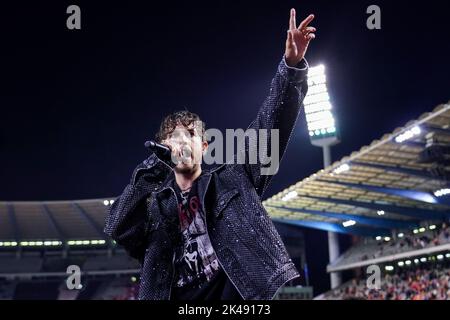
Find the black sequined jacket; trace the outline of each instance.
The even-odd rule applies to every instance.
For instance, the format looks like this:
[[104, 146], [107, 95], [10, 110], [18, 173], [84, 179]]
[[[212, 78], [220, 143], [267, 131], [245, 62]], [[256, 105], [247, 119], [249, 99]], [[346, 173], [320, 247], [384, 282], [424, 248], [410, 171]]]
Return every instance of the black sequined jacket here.
[[[206, 213], [207, 228], [211, 242], [221, 266], [244, 299], [268, 300], [273, 298], [279, 288], [299, 275], [285, 248], [279, 235], [261, 202], [261, 198], [273, 175], [262, 175], [263, 164], [259, 160], [252, 164], [248, 161], [242, 164], [228, 163], [208, 171], [204, 170], [198, 179], [198, 193]], [[170, 298], [174, 275], [174, 246], [180, 237], [176, 195], [172, 187], [174, 173], [168, 164], [153, 154], [134, 170], [130, 184], [126, 186], [121, 196], [113, 203], [107, 216], [104, 231], [142, 264], [139, 299], [165, 300]], [[269, 94], [249, 128], [259, 129], [279, 129], [279, 154], [281, 159], [296, 123], [303, 99], [307, 91], [307, 78], [308, 64], [304, 59], [294, 68], [287, 66], [283, 58], [272, 81]], [[251, 152], [256, 152], [257, 140], [251, 141], [247, 138], [244, 150], [248, 160]], [[270, 131], [266, 146], [270, 149]], [[271, 155], [270, 151], [264, 154]]]

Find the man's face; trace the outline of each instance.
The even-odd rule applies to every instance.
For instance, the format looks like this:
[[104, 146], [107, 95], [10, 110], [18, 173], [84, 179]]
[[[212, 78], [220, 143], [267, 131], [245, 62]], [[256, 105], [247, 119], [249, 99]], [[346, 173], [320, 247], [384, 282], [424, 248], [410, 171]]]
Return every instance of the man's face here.
[[181, 124], [178, 124], [174, 131], [164, 140], [162, 142], [170, 147], [172, 151], [172, 159], [177, 164], [174, 170], [179, 173], [194, 173], [200, 168], [203, 154], [207, 150], [208, 143], [202, 139], [201, 125], [195, 122], [186, 127]]

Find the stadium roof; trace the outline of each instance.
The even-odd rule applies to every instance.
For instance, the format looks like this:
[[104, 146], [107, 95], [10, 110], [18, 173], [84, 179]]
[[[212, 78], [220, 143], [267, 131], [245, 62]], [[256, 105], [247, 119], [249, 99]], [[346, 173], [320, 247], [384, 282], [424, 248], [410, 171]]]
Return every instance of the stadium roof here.
[[266, 200], [264, 204], [273, 219], [287, 223], [325, 230], [367, 236], [389, 235], [393, 229], [411, 229], [417, 227], [421, 221], [438, 220], [450, 218], [450, 104], [443, 104], [436, 107], [432, 112], [423, 114], [417, 119], [410, 122], [366, 146], [326, 168], [304, 179]]
[[103, 231], [106, 212], [111, 200], [107, 199], [93, 199], [91, 200], [55, 201], [29, 202], [0, 202], [0, 241], [5, 242], [34, 241], [57, 240], [63, 242], [68, 242], [74, 240], [90, 240], [94, 243], [83, 243], [86, 244], [104, 244], [104, 241], [97, 241], [107, 239]]

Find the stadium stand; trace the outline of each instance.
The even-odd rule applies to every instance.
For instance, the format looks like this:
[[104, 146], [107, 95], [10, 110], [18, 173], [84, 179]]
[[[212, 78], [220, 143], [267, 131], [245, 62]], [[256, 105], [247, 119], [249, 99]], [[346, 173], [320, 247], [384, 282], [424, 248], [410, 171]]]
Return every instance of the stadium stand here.
[[[344, 158], [302, 180], [264, 201], [265, 206], [274, 220], [290, 224], [350, 235], [354, 244], [337, 259], [331, 262], [327, 267], [328, 272], [352, 271], [366, 274], [362, 268], [371, 265], [387, 266], [391, 270], [391, 263], [403, 265], [432, 257], [446, 259], [450, 250], [449, 224], [450, 220], [450, 103], [438, 105], [433, 111], [422, 114], [418, 119], [409, 121], [405, 126], [399, 128]], [[423, 272], [433, 272], [422, 265]]]
[[340, 300], [356, 299], [379, 300], [450, 300], [450, 263], [444, 264], [431, 264], [423, 267], [402, 268], [392, 274], [386, 274], [383, 278], [379, 289], [370, 289], [366, 283], [366, 279], [354, 279], [340, 287], [325, 294], [321, 299]]

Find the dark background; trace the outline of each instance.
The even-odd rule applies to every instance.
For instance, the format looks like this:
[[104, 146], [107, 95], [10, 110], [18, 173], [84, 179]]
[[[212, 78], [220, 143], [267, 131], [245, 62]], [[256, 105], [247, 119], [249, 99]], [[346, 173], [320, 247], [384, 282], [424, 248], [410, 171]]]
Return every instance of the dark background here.
[[[329, 90], [338, 120], [342, 142], [333, 149], [333, 159], [337, 160], [450, 99], [449, 85], [450, 65], [448, 61], [450, 49], [449, 11], [445, 1], [306, 1], [187, 1], [179, 2], [122, 1], [115, 3], [98, 1], [18, 2], [0, 5], [0, 200], [47, 200], [97, 198], [118, 195], [127, 183], [135, 166], [148, 155], [142, 143], [153, 136], [163, 116], [172, 111], [186, 108], [200, 114], [210, 128], [245, 128], [255, 115], [268, 90], [270, 81], [283, 54], [290, 7], [296, 7], [299, 21], [310, 13], [317, 15], [313, 24], [318, 30], [306, 57], [311, 65], [326, 64]], [[278, 173], [265, 196], [270, 196], [322, 168], [322, 149], [310, 145], [303, 113]], [[326, 289], [327, 236], [325, 232], [304, 229], [311, 280], [317, 294]], [[66, 9], [71, 3], [81, 6], [82, 29], [74, 31], [66, 29]], [[366, 28], [366, 9], [371, 3], [381, 6], [382, 29], [371, 31]]]

